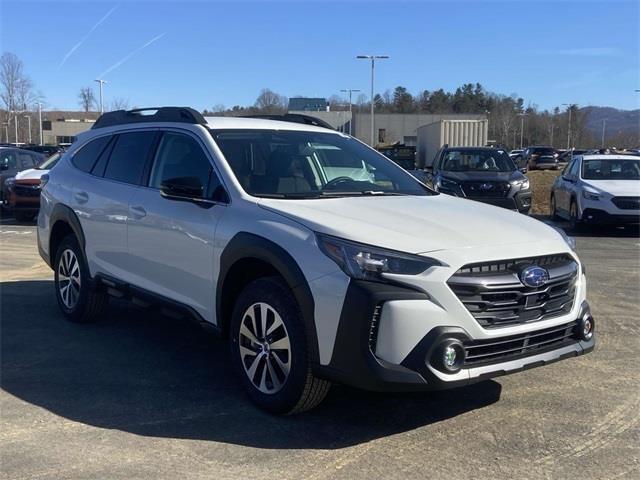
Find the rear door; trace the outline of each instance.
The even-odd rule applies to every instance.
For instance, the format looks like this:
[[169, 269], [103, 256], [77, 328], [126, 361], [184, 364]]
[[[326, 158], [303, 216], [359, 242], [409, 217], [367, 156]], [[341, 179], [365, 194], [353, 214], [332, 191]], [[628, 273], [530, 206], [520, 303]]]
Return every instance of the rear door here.
[[73, 158], [73, 163], [88, 174], [75, 177], [72, 193], [72, 207], [78, 215], [86, 238], [86, 252], [91, 274], [101, 273], [129, 283], [127, 240], [127, 224], [129, 217], [129, 201], [140, 184], [145, 166], [151, 153], [157, 134], [153, 129], [121, 133], [114, 136], [101, 137], [87, 144]]
[[159, 193], [162, 183], [175, 178], [196, 178], [204, 188], [204, 198], [212, 199], [223, 189], [211, 157], [196, 135], [181, 130], [166, 130], [162, 134], [145, 186], [137, 190], [130, 202], [128, 234], [129, 264], [128, 269], [132, 276], [132, 283], [144, 289], [193, 308], [206, 320], [213, 320], [215, 297], [214, 273], [217, 269], [214, 257], [214, 244], [216, 227], [221, 217], [228, 209], [224, 200], [218, 203], [203, 203], [165, 198]]

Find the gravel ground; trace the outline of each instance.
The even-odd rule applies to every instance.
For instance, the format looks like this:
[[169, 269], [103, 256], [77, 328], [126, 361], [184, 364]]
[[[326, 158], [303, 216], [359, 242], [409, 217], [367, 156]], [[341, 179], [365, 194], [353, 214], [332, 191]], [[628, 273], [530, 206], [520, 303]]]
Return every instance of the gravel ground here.
[[320, 409], [294, 417], [273, 417], [260, 412], [249, 403], [229, 370], [226, 344], [195, 324], [159, 316], [124, 303], [113, 302], [105, 319], [93, 325], [75, 325], [64, 321], [55, 304], [51, 274], [36, 254], [34, 228], [5, 221], [0, 226], [0, 425], [0, 479], [188, 479], [287, 478], [512, 479], [564, 478], [599, 479], [640, 479], [640, 297], [640, 240], [637, 232], [615, 231], [592, 233], [578, 238], [578, 251], [590, 277], [589, 297], [597, 323], [598, 345], [592, 354], [461, 389], [435, 393], [391, 395], [370, 393], [335, 386]]

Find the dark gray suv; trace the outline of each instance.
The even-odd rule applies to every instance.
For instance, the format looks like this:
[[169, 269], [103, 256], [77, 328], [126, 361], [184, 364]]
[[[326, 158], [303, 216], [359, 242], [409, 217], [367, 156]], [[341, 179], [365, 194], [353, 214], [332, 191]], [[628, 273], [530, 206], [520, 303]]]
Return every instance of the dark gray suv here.
[[505, 150], [493, 148], [473, 147], [447, 147], [440, 150], [436, 155], [432, 168], [427, 170], [428, 183], [439, 192], [482, 202], [518, 211], [527, 214], [531, 207], [531, 193], [529, 179], [524, 175], [526, 169], [518, 169]]

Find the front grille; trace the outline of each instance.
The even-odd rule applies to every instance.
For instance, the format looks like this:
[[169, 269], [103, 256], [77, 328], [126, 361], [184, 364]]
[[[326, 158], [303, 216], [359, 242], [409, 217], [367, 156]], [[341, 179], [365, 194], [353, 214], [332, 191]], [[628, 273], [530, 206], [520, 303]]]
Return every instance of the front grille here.
[[[480, 325], [485, 328], [496, 328], [546, 320], [569, 313], [574, 304], [578, 271], [578, 263], [568, 255], [561, 254], [468, 265], [462, 268], [448, 280], [448, 285]], [[519, 278], [519, 272], [529, 265], [537, 265], [545, 268], [549, 273], [549, 280], [544, 286], [534, 288], [525, 286]]]
[[482, 365], [507, 361], [520, 357], [533, 355], [557, 348], [573, 343], [578, 340], [575, 333], [576, 321], [569, 323], [532, 332], [493, 339], [467, 341], [463, 342], [466, 355], [464, 366], [468, 368]]
[[477, 181], [471, 182], [461, 182], [461, 188], [466, 197], [495, 197], [499, 198], [508, 196], [510, 188], [510, 184], [507, 182], [485, 181], [487, 182]]
[[40, 194], [40, 190], [39, 185], [27, 185], [13, 184], [13, 191], [15, 195], [23, 197], [38, 197]]
[[615, 197], [611, 200], [619, 209], [632, 210], [636, 210], [640, 209], [640, 197]]

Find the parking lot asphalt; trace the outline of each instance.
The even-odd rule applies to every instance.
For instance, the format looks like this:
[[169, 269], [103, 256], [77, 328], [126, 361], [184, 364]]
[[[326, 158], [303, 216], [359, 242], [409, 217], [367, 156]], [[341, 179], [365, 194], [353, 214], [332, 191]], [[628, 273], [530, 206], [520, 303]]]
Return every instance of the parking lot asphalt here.
[[434, 393], [404, 394], [376, 394], [335, 386], [324, 403], [314, 411], [291, 417], [276, 417], [260, 412], [249, 403], [231, 372], [225, 343], [195, 323], [167, 318], [122, 302], [112, 302], [105, 319], [93, 325], [74, 325], [63, 320], [54, 300], [52, 273], [37, 255], [35, 227], [3, 219], [0, 225], [0, 479], [304, 478], [499, 479], [523, 478], [640, 479], [640, 239], [637, 231], [614, 230], [586, 233], [577, 239], [579, 255], [586, 267], [589, 281], [588, 295], [596, 321], [598, 342], [595, 353], [460, 389]]

